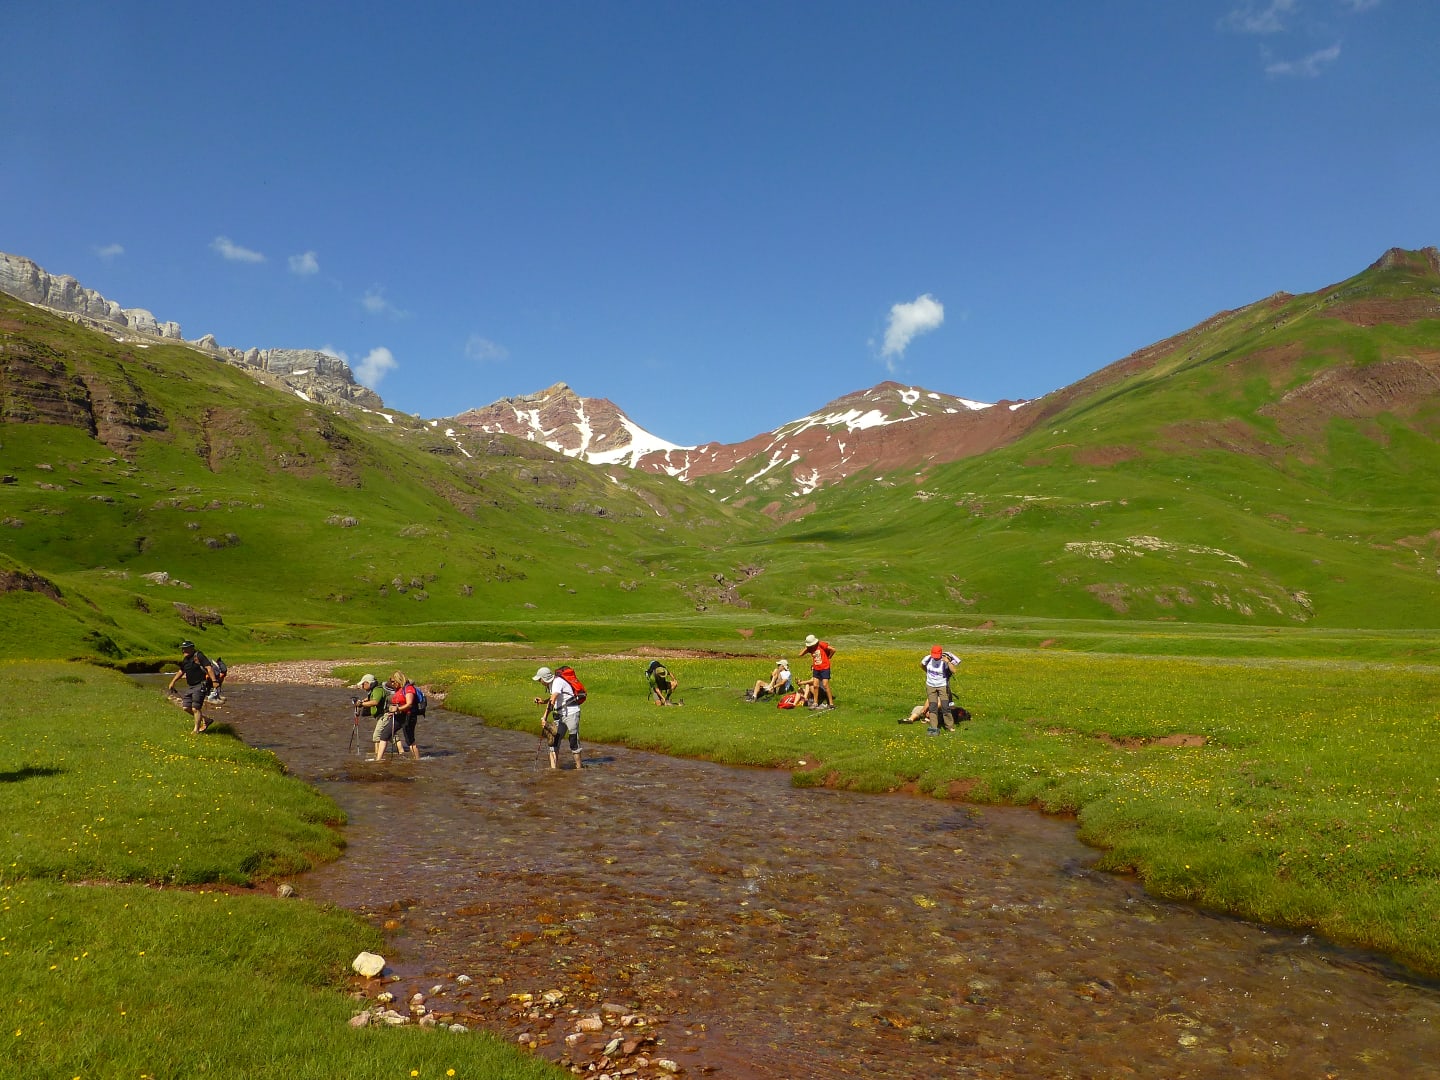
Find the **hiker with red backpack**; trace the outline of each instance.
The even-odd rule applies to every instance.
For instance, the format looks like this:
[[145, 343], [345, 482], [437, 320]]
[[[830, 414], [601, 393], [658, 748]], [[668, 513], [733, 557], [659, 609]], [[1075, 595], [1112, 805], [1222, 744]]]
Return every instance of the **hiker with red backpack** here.
[[572, 668], [563, 666], [555, 671], [543, 665], [531, 679], [546, 685], [550, 696], [534, 698], [536, 704], [545, 704], [545, 711], [541, 719], [542, 733], [550, 738], [549, 759], [551, 769], [558, 769], [557, 756], [562, 738], [567, 736], [576, 771], [583, 766], [578, 734], [581, 704], [586, 700], [586, 691]]

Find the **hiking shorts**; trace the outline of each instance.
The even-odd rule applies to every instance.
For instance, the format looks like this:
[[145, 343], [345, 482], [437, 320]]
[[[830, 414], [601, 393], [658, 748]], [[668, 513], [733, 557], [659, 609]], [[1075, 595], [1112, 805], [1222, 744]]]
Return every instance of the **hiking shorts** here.
[[196, 710], [202, 708], [207, 694], [206, 683], [202, 682], [187, 687], [181, 694], [181, 700], [184, 707], [188, 710]]
[[555, 733], [552, 740], [552, 748], [558, 751], [562, 740], [568, 735], [569, 746], [572, 751], [579, 751], [578, 733], [580, 714], [580, 709], [574, 705], [562, 709], [555, 714]]
[[831, 675], [831, 669], [827, 667], [822, 669], [812, 669], [812, 676], [819, 682], [829, 682]]
[[927, 688], [927, 714], [934, 718], [930, 722], [931, 726], [944, 726], [953, 729], [955, 725], [954, 717], [949, 712], [951, 701], [949, 686]]
[[372, 742], [389, 742], [393, 740], [395, 732], [395, 716], [383, 712], [378, 716], [372, 737]]

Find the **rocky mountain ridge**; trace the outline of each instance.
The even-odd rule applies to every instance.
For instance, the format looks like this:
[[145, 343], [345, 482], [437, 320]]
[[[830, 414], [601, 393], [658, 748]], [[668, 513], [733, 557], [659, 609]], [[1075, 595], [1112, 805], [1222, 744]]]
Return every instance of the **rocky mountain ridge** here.
[[504, 398], [482, 408], [469, 410], [441, 422], [468, 431], [509, 435], [546, 445], [557, 452], [595, 464], [617, 464], [635, 468], [647, 455], [677, 452], [687, 449], [665, 441], [636, 425], [621, 409], [607, 399], [583, 398], [562, 382], [535, 393]]
[[[1190, 360], [1198, 359], [1188, 345], [1233, 319], [1266, 318], [1296, 298], [1279, 293], [1239, 310], [1219, 312], [1186, 331], [1134, 353], [1036, 401], [979, 402], [891, 381], [837, 398], [816, 411], [736, 444], [675, 445], [644, 430], [608, 399], [580, 397], [565, 382], [430, 422], [430, 426], [521, 438], [591, 464], [620, 466], [674, 477], [741, 505], [753, 502], [776, 517], [803, 512], [805, 498], [819, 488], [862, 472], [918, 471], [933, 465], [975, 456], [1011, 443], [1087, 395], [1155, 368], [1163, 358], [1185, 352]], [[145, 309], [125, 309], [67, 276], [52, 276], [24, 257], [0, 254], [0, 290], [113, 335], [182, 343], [310, 401], [380, 410], [384, 404], [376, 393], [357, 384], [344, 360], [313, 350], [228, 348], [209, 336], [186, 342], [177, 323], [159, 321]], [[1440, 253], [1430, 246], [1414, 252], [1392, 247], [1368, 271], [1390, 272], [1407, 284], [1398, 297], [1353, 296], [1349, 281], [1312, 293], [1306, 302], [1333, 317], [1363, 325], [1440, 317], [1440, 290], [1427, 285], [1440, 271]], [[1111, 448], [1110, 457], [1131, 451]]]
[[0, 291], [122, 340], [133, 340], [142, 346], [152, 341], [185, 344], [217, 360], [239, 367], [262, 381], [326, 405], [353, 405], [372, 410], [383, 409], [383, 400], [374, 391], [357, 383], [349, 366], [339, 358], [314, 350], [280, 349], [241, 349], [220, 345], [211, 334], [187, 341], [178, 322], [158, 320], [148, 309], [123, 307], [68, 275], [52, 275], [28, 258], [0, 252]]
[[727, 498], [766, 498], [778, 511], [782, 497], [799, 497], [861, 471], [918, 467], [982, 453], [1012, 439], [1029, 426], [1023, 402], [982, 403], [896, 382], [887, 382], [842, 396], [818, 410], [737, 444], [712, 442], [690, 448], [669, 443], [640, 428], [609, 400], [582, 398], [564, 383], [465, 412], [444, 422], [475, 432], [502, 433], [545, 444], [556, 451], [597, 464], [619, 464], [704, 485]]

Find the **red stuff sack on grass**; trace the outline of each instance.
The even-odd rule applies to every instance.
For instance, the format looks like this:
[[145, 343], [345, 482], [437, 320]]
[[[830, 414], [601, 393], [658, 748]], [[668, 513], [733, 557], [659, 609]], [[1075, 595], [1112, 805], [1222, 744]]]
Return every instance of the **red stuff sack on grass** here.
[[797, 692], [793, 692], [783, 695], [777, 702], [777, 709], [793, 709], [800, 705], [803, 697]]

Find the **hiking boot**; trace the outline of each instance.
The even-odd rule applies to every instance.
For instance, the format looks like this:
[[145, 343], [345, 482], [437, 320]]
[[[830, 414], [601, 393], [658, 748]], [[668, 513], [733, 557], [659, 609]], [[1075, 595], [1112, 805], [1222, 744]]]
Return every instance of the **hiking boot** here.
[[939, 733], [937, 728], [931, 727], [927, 727], [926, 732], [926, 736], [935, 736]]

